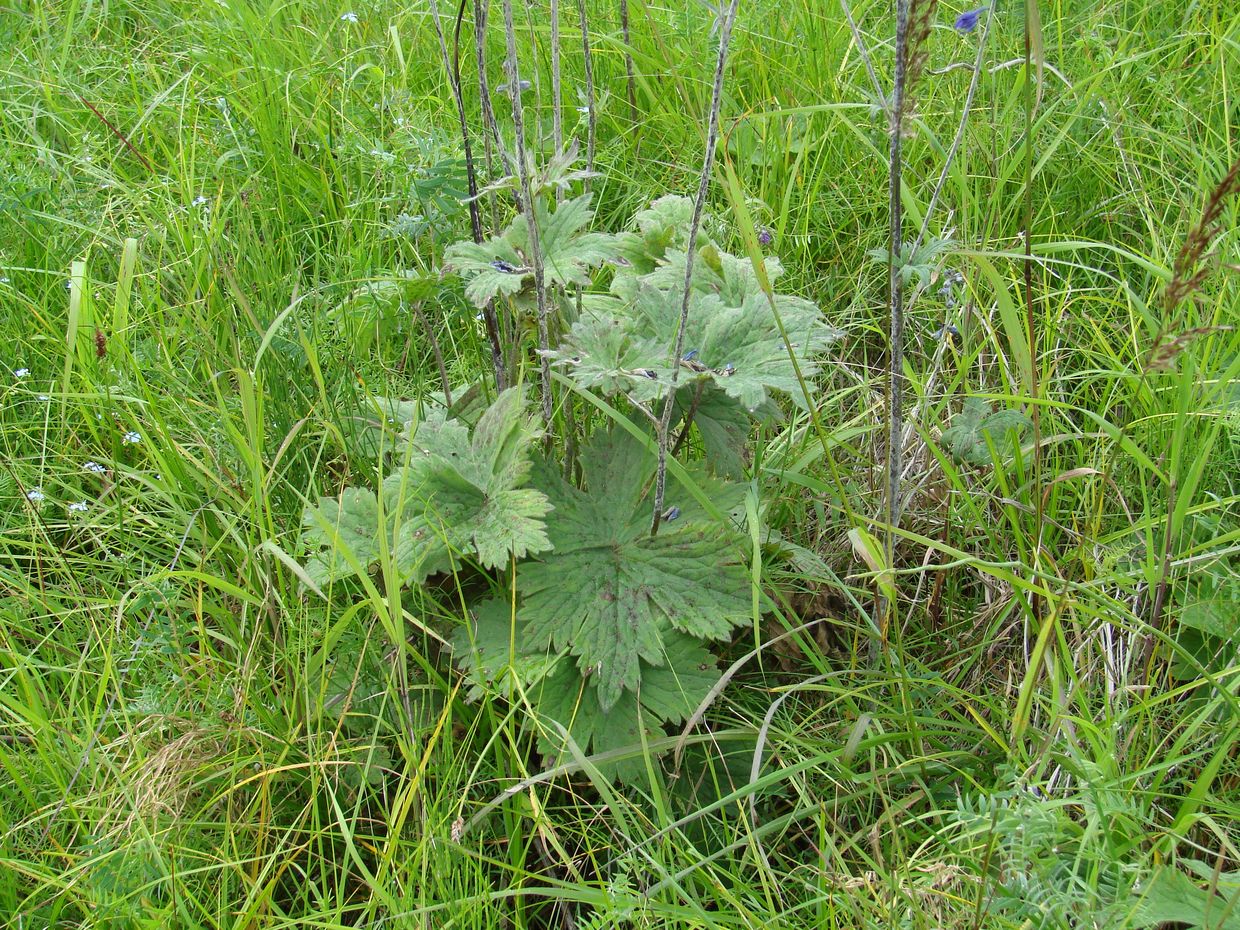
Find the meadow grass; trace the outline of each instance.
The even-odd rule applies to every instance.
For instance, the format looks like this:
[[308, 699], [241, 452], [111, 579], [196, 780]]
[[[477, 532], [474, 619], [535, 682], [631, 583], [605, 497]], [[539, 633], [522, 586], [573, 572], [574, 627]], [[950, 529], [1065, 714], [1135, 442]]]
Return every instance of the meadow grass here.
[[[457, 284], [436, 279], [444, 246], [469, 234], [455, 110], [427, 5], [82, 0], [18, 4], [0, 16], [0, 857], [0, 913], [11, 927], [596, 927], [1065, 927], [1240, 926], [1236, 662], [1240, 349], [1234, 208], [1226, 207], [1201, 291], [1171, 309], [1161, 301], [1183, 242], [1238, 152], [1232, 130], [1240, 21], [1228, 4], [1043, 3], [1044, 67], [1027, 153], [1021, 6], [998, 5], [973, 106], [926, 240], [936, 244], [907, 309], [905, 505], [891, 566], [859, 554], [852, 529], [883, 535], [887, 267], [868, 253], [887, 248], [887, 123], [845, 16], [833, 2], [742, 0], [725, 77], [718, 161], [708, 203], [715, 235], [739, 245], [755, 224], [770, 230], [788, 288], [817, 302], [845, 335], [820, 380], [816, 421], [801, 410], [762, 431], [748, 476], [785, 551], [754, 546], [751, 570], [776, 607], [728, 647], [729, 683], [685, 747], [675, 734], [633, 752], [650, 760], [645, 785], [613, 786], [586, 757], [546, 772], [515, 700], [469, 694], [446, 651], [463, 612], [455, 580], [403, 591], [387, 570], [330, 602], [310, 594], [300, 578], [302, 509], [372, 467], [367, 397], [415, 397], [440, 388], [438, 364], [410, 303], [431, 323], [451, 383], [473, 383], [491, 367], [484, 336]], [[658, 194], [696, 190], [714, 67], [713, 12], [707, 3], [631, 1], [626, 47], [616, 2], [588, 2], [599, 108], [597, 224], [611, 230]], [[959, 9], [941, 6], [904, 138], [903, 212], [918, 230], [959, 124], [980, 36], [949, 27]], [[943, 438], [972, 396], [997, 411], [1038, 406], [1040, 442], [962, 462]], [[549, 31], [537, 1], [516, 6], [527, 125], [543, 159], [551, 136]], [[894, 19], [885, 3], [852, 8], [880, 81], [890, 81]], [[566, 134], [582, 137], [583, 60], [569, 9], [562, 52]], [[1034, 345], [1028, 339], [1022, 285], [1025, 157], [1031, 157]], [[871, 657], [871, 617], [885, 590], [898, 592], [883, 646]], [[492, 87], [502, 82], [503, 29], [488, 35]], [[632, 57], [637, 122], [630, 117], [625, 56]], [[466, 66], [465, 104], [476, 116], [477, 88]]]

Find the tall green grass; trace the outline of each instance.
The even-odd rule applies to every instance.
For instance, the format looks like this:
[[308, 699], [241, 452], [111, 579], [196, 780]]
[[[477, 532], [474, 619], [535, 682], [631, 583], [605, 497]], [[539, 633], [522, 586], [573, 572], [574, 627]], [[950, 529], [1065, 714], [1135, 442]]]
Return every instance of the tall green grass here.
[[[1231, 207], [1203, 291], [1170, 314], [1160, 301], [1177, 254], [1211, 190], [1237, 156], [1230, 111], [1240, 25], [1227, 4], [1043, 3], [1044, 81], [1032, 133], [1035, 346], [1022, 318], [1024, 74], [1020, 7], [998, 6], [973, 111], [929, 232], [951, 243], [908, 308], [906, 505], [892, 565], [866, 565], [848, 531], [882, 532], [886, 270], [866, 253], [886, 247], [886, 126], [844, 15], [831, 3], [743, 1], [729, 57], [712, 215], [740, 244], [750, 222], [770, 229], [792, 288], [819, 302], [847, 336], [820, 388], [827, 446], [803, 412], [765, 430], [751, 472], [781, 543], [754, 547], [754, 573], [782, 608], [731, 646], [729, 686], [675, 755], [653, 756], [640, 789], [611, 786], [587, 757], [547, 773], [514, 702], [464, 691], [444, 646], [462, 616], [455, 578], [416, 594], [399, 590], [388, 571], [331, 602], [307, 593], [296, 568], [302, 506], [375, 460], [372, 395], [412, 398], [439, 388], [439, 372], [410, 302], [431, 320], [453, 384], [475, 381], [491, 364], [471, 307], [435, 270], [444, 245], [468, 234], [455, 110], [425, 6], [89, 1], [18, 4], [0, 23], [0, 581], [0, 913], [11, 927], [1042, 927], [1237, 926], [1237, 494], [1240, 351]], [[617, 3], [588, 3], [600, 97], [597, 197], [608, 228], [656, 195], [695, 189], [715, 59], [708, 4], [630, 2], [630, 45], [624, 44]], [[948, 28], [959, 9], [942, 7], [908, 127], [903, 208], [919, 226], [959, 121], [978, 39]], [[1040, 484], [1028, 445], [962, 464], [941, 439], [971, 394], [995, 409], [1027, 408], [1035, 372], [1042, 439]], [[528, 123], [550, 151], [549, 29], [540, 3], [516, 4]], [[890, 80], [893, 23], [885, 3], [852, 9], [881, 80]], [[895, 585], [900, 616], [877, 663], [868, 662], [869, 623], [882, 585]], [[584, 87], [581, 49], [566, 40], [561, 63], [569, 106]], [[1193, 331], [1166, 372], [1147, 365], [1158, 338]], [[499, 29], [487, 39], [495, 86], [505, 46]], [[632, 56], [637, 123], [629, 115], [625, 55]], [[953, 272], [963, 276], [950, 308], [938, 290]], [[586, 118], [568, 109], [565, 132], [584, 135]], [[479, 104], [466, 68], [466, 107]], [[932, 335], [949, 321], [959, 340]]]

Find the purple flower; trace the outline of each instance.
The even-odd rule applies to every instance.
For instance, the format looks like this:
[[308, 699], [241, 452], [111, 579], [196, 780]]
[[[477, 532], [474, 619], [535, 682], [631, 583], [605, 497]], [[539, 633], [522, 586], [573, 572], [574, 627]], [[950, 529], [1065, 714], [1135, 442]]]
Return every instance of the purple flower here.
[[769, 229], [763, 228], [759, 230], [758, 237], [759, 243], [764, 246], [770, 245], [773, 240], [773, 235]]
[[954, 28], [960, 32], [965, 33], [973, 31], [976, 27], [983, 13], [989, 11], [989, 6], [987, 5], [960, 14], [955, 21]]

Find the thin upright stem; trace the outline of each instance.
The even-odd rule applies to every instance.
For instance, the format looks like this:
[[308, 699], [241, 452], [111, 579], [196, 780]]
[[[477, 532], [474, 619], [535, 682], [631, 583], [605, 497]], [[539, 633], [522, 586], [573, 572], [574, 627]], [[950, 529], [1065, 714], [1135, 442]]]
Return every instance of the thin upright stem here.
[[[550, 0], [550, 32], [553, 112], [553, 145], [554, 153], [557, 157], [563, 148], [562, 90], [561, 83], [560, 15], [559, 0]], [[557, 188], [557, 199], [562, 199], [563, 193], [562, 188]]]
[[930, 200], [916, 241], [911, 251], [914, 255], [925, 240], [928, 233], [930, 222], [963, 140], [976, 91], [980, 83], [987, 40], [994, 14], [994, 4], [990, 8], [981, 33], [976, 57], [969, 86], [955, 137], [944, 162]]
[[719, 48], [715, 72], [704, 159], [693, 214], [686, 251], [686, 265], [680, 314], [671, 368], [670, 384], [659, 421], [658, 437], [658, 458], [651, 535], [656, 535], [662, 518], [670, 435], [670, 425], [684, 348], [685, 332], [689, 310], [697, 237], [709, 187], [717, 143], [726, 60], [739, 0], [732, 0], [722, 16]]
[[[1035, 510], [1035, 534], [1034, 565], [1036, 571], [1040, 566], [1044, 517], [1041, 472], [1041, 432], [1038, 375], [1038, 360], [1033, 293], [1032, 223], [1033, 217], [1032, 174], [1033, 157], [1032, 148], [1033, 114], [1036, 106], [1033, 94], [1031, 13], [1030, 4], [1034, 0], [1025, 0], [1024, 33], [1025, 77], [1024, 97], [1025, 111], [1024, 140], [1024, 243], [1023, 286], [1026, 315], [1029, 368], [1029, 384], [1033, 433], [1033, 466], [1034, 478], [1032, 490]], [[1035, 619], [1042, 615], [1042, 602], [1040, 597], [1035, 596], [1032, 607]]]
[[622, 35], [625, 47], [626, 88], [631, 122], [636, 124], [638, 119], [635, 92], [635, 75], [632, 51], [628, 0], [620, 0], [620, 11]]
[[[886, 519], [887, 527], [885, 552], [888, 568], [894, 567], [895, 537], [901, 511], [901, 485], [903, 374], [904, 306], [903, 274], [899, 259], [902, 247], [902, 146], [909, 12], [910, 0], [897, 0], [897, 24], [894, 84], [890, 114], [889, 181], [890, 244], [889, 267], [889, 306], [890, 312], [889, 341], [888, 428], [886, 464]], [[886, 604], [888, 613], [894, 609], [895, 603]], [[879, 623], [879, 630], [886, 629], [886, 623]]]
[[540, 363], [542, 412], [548, 438], [552, 435], [553, 407], [550, 365], [548, 357], [549, 343], [549, 313], [545, 284], [543, 259], [540, 246], [538, 225], [530, 175], [531, 166], [528, 159], [524, 136], [524, 119], [519, 62], [517, 52], [512, 0], [503, 0], [507, 55], [507, 78], [512, 102], [515, 136], [514, 149], [523, 210], [526, 217], [528, 233], [529, 260], [533, 273], [536, 297]]
[[903, 332], [904, 328], [903, 279], [899, 258], [902, 247], [902, 150], [905, 77], [905, 57], [903, 51], [907, 38], [909, 0], [897, 0], [897, 23], [895, 80], [890, 125], [889, 162], [889, 220], [890, 224], [889, 287], [890, 324], [889, 329], [889, 426], [887, 464], [887, 522], [893, 533], [899, 519], [900, 503], [899, 485], [900, 475], [902, 394], [903, 390]]
[[841, 7], [847, 21], [859, 54], [865, 66], [876, 99], [880, 106], [886, 109], [888, 104], [875, 70], [869, 52], [859, 28], [853, 16], [847, 0], [840, 0]]
[[[585, 0], [577, 0], [582, 40], [587, 115], [587, 135], [586, 168], [587, 172], [592, 172], [594, 168], [596, 140], [596, 108], [592, 52]], [[591, 181], [588, 176], [584, 182], [586, 190], [590, 189]]]
[[[476, 169], [473, 158], [471, 140], [460, 82], [459, 53], [454, 57], [450, 57], [441, 20], [438, 0], [431, 0], [432, 19], [438, 40], [443, 64], [446, 72], [457, 111], [464, 152], [469, 196], [469, 209], [472, 237], [477, 244], [483, 242], [483, 233], [477, 197], [478, 189]], [[497, 389], [502, 391], [506, 386], [506, 373], [498, 322], [493, 303], [489, 302], [482, 310], [483, 319], [491, 354]]]

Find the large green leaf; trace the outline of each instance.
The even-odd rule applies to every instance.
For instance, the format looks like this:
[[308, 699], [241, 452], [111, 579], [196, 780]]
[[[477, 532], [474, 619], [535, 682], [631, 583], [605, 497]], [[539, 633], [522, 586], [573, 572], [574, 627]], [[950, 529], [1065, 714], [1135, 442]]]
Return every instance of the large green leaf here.
[[[670, 385], [672, 353], [679, 324], [682, 291], [641, 284], [632, 299], [607, 316], [585, 312], [558, 347], [547, 355], [565, 368], [581, 385], [611, 393], [624, 392], [640, 403], [665, 395]], [[775, 391], [800, 399], [801, 389], [788, 350], [765, 295], [752, 292], [737, 305], [728, 305], [719, 294], [694, 291], [686, 324], [684, 344], [688, 358], [681, 364], [680, 384], [705, 378], [752, 413], [767, 404]], [[838, 334], [824, 323], [818, 307], [797, 297], [779, 296], [776, 303], [803, 376], [808, 378], [818, 371], [816, 358]]]
[[[713, 244], [706, 244], [695, 255], [693, 278], [691, 284], [694, 291], [715, 296], [726, 306], [740, 306], [747, 298], [762, 295], [762, 288], [750, 258], [743, 256], [735, 256], [721, 250]], [[643, 277], [642, 284], [660, 289], [683, 290], [687, 253], [681, 250], [669, 250], [657, 270]], [[776, 256], [769, 256], [764, 261], [768, 280], [773, 283], [783, 274], [782, 264]]]
[[1224, 876], [1231, 880], [1216, 889], [1200, 888], [1187, 875], [1170, 867], [1163, 867], [1155, 875], [1141, 896], [1129, 926], [1133, 928], [1150, 928], [1169, 923], [1181, 924], [1196, 930], [1240, 930], [1240, 912], [1232, 901], [1237, 893], [1234, 875]]
[[701, 438], [706, 463], [716, 474], [738, 480], [744, 476], [749, 439], [753, 421], [751, 417], [764, 421], [779, 418], [780, 412], [776, 404], [770, 403], [750, 414], [733, 401], [714, 384], [702, 384], [697, 387], [685, 388], [678, 391], [676, 399], [678, 414], [686, 414], [694, 408], [693, 421]]
[[[561, 202], [553, 212], [542, 198], [535, 201], [535, 214], [538, 222], [539, 244], [544, 264], [545, 282], [562, 286], [591, 284], [590, 271], [618, 254], [613, 236], [605, 233], [585, 231], [593, 215], [590, 206], [593, 194], [588, 193], [574, 199]], [[525, 215], [517, 215], [506, 234], [520, 253], [529, 255], [528, 224]]]
[[465, 241], [454, 243], [445, 250], [443, 270], [459, 274], [466, 282], [465, 296], [477, 307], [482, 308], [491, 300], [500, 295], [512, 296], [518, 294], [532, 278], [532, 270], [525, 265], [525, 259], [505, 236], [498, 236], [481, 243]]
[[368, 571], [382, 553], [382, 534], [386, 535], [393, 561], [403, 580], [419, 582], [435, 572], [450, 569], [454, 555], [473, 552], [484, 567], [505, 567], [513, 557], [519, 558], [551, 548], [542, 520], [551, 506], [542, 492], [525, 486], [531, 469], [530, 448], [540, 433], [526, 409], [522, 390], [508, 389], [483, 413], [473, 431], [441, 410], [431, 411], [409, 440], [399, 467], [382, 482], [382, 522], [379, 498], [369, 488], [347, 487], [338, 499], [325, 498], [303, 516], [303, 541], [311, 553], [306, 572], [318, 584]]
[[417, 543], [428, 536], [450, 549], [475, 552], [482, 566], [493, 568], [506, 566], [512, 557], [519, 558], [551, 548], [542, 523], [550, 505], [544, 493], [523, 486], [531, 470], [530, 447], [540, 433], [526, 409], [522, 390], [515, 388], [505, 391], [480, 418], [471, 436], [464, 424], [437, 413], [421, 424], [411, 440], [407, 467], [389, 476], [384, 483], [385, 500], [391, 512], [412, 515], [404, 522], [401, 540], [409, 543], [411, 553], [421, 552]]
[[[517, 581], [525, 599], [520, 613], [530, 650], [567, 649], [577, 658], [579, 668], [596, 683], [600, 708], [610, 710], [626, 691], [636, 691], [643, 680], [642, 668], [662, 665], [666, 647], [661, 630], [674, 629], [702, 639], [719, 639], [750, 619], [750, 590], [734, 534], [709, 518], [687, 494], [682, 502], [673, 485], [667, 503], [678, 508], [678, 518], [665, 523], [657, 536], [651, 537], [648, 492], [655, 468], [654, 455], [625, 432], [608, 435], [597, 435], [581, 459], [587, 489], [580, 490], [564, 482], [553, 467], [542, 468], [539, 482], [554, 507], [546, 529], [554, 551], [524, 568]], [[735, 503], [736, 489], [703, 478], [699, 479], [726, 513]]]
[[[634, 218], [635, 230], [621, 233], [615, 237], [619, 254], [637, 274], [643, 274], [654, 270], [664, 259], [669, 250], [686, 248], [695, 204], [690, 198], [679, 195], [666, 195], [653, 201], [649, 207], [638, 212]], [[623, 291], [625, 283], [619, 277], [616, 282], [618, 290]]]
[[[719, 679], [717, 661], [703, 645], [690, 636], [664, 628], [659, 634], [661, 645], [658, 664], [642, 664], [638, 691], [624, 691], [612, 705], [604, 705], [597, 689], [568, 662], [563, 662], [532, 692], [537, 701], [541, 749], [556, 763], [567, 761], [562, 727], [581, 750], [596, 754], [625, 749], [640, 749], [644, 739], [660, 736], [659, 727], [665, 723], [679, 723], [693, 713]], [[645, 773], [645, 763], [639, 751], [634, 757], [601, 763], [603, 773], [629, 782], [641, 779]]]
[[379, 521], [378, 502], [375, 493], [366, 488], [346, 487], [338, 499], [322, 498], [317, 507], [308, 508], [303, 515], [303, 543], [311, 552], [305, 569], [310, 578], [319, 586], [366, 571], [378, 559], [380, 548], [378, 533]]
[[[585, 231], [593, 215], [590, 206], [592, 195], [587, 194], [562, 203], [553, 211], [543, 197], [535, 200], [535, 211], [546, 284], [564, 286], [591, 283], [591, 271], [619, 254], [614, 238], [608, 234]], [[534, 283], [527, 216], [516, 216], [502, 234], [483, 243], [457, 242], [445, 250], [444, 268], [461, 276], [466, 282], [466, 296], [479, 308], [498, 295], [515, 296]]]
[[1031, 420], [1018, 410], [1002, 409], [991, 412], [989, 405], [985, 399], [971, 396], [965, 399], [961, 412], [954, 417], [951, 426], [942, 433], [943, 444], [957, 461], [978, 465], [991, 464], [991, 453], [988, 443], [994, 447], [997, 454], [1005, 457], [1011, 453], [1014, 441], [1018, 441], [1031, 427]]
[[[481, 603], [471, 611], [471, 622], [457, 631], [452, 642], [458, 663], [467, 674], [472, 687], [466, 692], [467, 699], [476, 700], [485, 694], [499, 692], [509, 696], [516, 693], [516, 683], [526, 690], [554, 669], [560, 658], [558, 653], [526, 652], [520, 627], [513, 624], [512, 605], [505, 600], [493, 599]], [[571, 663], [564, 664], [571, 669]]]

